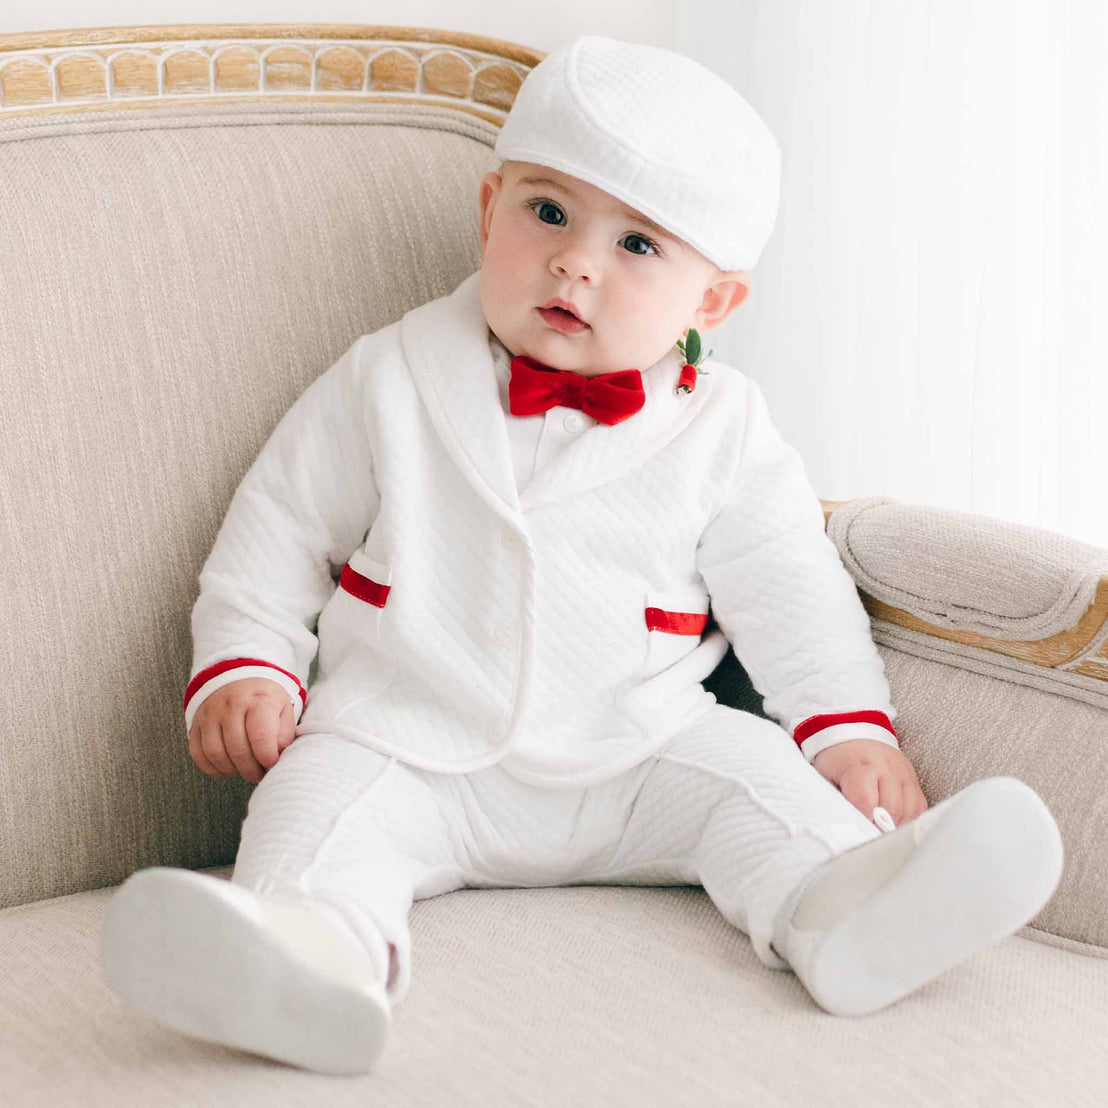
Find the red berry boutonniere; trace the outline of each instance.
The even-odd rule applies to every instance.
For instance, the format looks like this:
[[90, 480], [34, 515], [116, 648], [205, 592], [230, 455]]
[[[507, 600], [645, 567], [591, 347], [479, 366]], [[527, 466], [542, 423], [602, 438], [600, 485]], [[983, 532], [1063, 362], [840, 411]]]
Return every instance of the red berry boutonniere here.
[[698, 372], [707, 373], [707, 371], [699, 368], [700, 363], [712, 355], [714, 349], [709, 349], [706, 354], [702, 354], [700, 337], [695, 328], [688, 328], [685, 340], [678, 339], [676, 344], [685, 360], [675, 392], [678, 395], [688, 394], [695, 388]]

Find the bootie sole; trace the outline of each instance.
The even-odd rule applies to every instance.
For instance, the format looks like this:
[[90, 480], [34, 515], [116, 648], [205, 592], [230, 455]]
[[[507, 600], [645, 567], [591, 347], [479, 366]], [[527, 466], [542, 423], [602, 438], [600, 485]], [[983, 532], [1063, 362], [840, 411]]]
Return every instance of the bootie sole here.
[[916, 819], [928, 818], [914, 849], [888, 880], [814, 942], [801, 979], [818, 1005], [835, 1014], [857, 1016], [870, 1014], [894, 1003], [933, 978], [1012, 934], [1039, 911], [1056, 889], [1062, 872], [1063, 848], [1057, 825], [1044, 803], [1028, 785], [1013, 777], [992, 777], [975, 782]]
[[310, 965], [267, 929], [252, 893], [228, 881], [183, 869], [155, 867], [133, 873], [113, 896], [107, 908], [102, 935], [102, 964], [107, 984], [136, 1011], [176, 1031], [323, 1073], [348, 1075], [366, 1072], [381, 1054], [389, 1031], [390, 1009], [383, 985], [344, 984]]

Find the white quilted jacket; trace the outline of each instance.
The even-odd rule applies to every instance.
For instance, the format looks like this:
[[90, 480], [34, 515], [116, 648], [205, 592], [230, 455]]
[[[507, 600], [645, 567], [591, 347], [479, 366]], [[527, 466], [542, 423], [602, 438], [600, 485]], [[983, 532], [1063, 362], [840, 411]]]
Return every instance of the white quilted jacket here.
[[[477, 272], [450, 293], [410, 311], [399, 321], [358, 339], [287, 411], [238, 487], [202, 573], [192, 620], [194, 662], [185, 700], [186, 733], [201, 702], [217, 688], [243, 676], [268, 676], [286, 687], [297, 713], [296, 733], [336, 732], [429, 771], [465, 772], [496, 764], [524, 781], [553, 788], [595, 784], [643, 760], [715, 701], [701, 684], [732, 643], [770, 715], [792, 735], [809, 761], [824, 747], [852, 738], [874, 738], [897, 746], [887, 682], [856, 587], [824, 529], [823, 513], [798, 455], [776, 432], [757, 384], [726, 364], [709, 361], [692, 394], [675, 395], [682, 360], [676, 348], [644, 372], [646, 406], [621, 424], [591, 426], [517, 493]], [[702, 639], [710, 603], [719, 628]]]

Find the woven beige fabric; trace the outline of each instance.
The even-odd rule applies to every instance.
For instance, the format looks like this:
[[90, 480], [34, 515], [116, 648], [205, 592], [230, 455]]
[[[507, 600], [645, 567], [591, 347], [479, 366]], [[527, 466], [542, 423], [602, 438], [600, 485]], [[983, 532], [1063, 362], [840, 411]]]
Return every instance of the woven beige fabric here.
[[452, 111], [260, 105], [248, 111], [232, 105], [93, 119], [83, 115], [25, 124], [0, 120], [0, 322], [4, 391], [0, 412], [0, 660], [9, 692], [2, 707], [0, 906], [118, 882], [137, 867], [157, 863], [203, 866], [232, 860], [249, 787], [240, 779], [213, 780], [200, 773], [188, 755], [182, 705], [191, 660], [189, 619], [199, 573], [236, 486], [284, 411], [360, 334], [375, 331], [419, 303], [444, 294], [480, 265], [476, 182], [498, 162], [491, 150], [495, 127]]
[[940, 627], [980, 633], [1002, 639], [1026, 641], [1044, 639], [1073, 627], [1092, 601], [1101, 575], [1108, 572], [1108, 551], [1048, 530], [963, 512], [895, 502], [886, 497], [864, 497], [845, 504], [831, 515], [827, 530], [857, 584], [871, 596]]
[[413, 905], [413, 982], [376, 1069], [364, 1078], [326, 1078], [176, 1034], [126, 1011], [98, 978], [95, 953], [107, 890], [0, 912], [5, 971], [0, 981], [0, 1104], [173, 1108], [183, 1105], [345, 1105], [426, 1108], [430, 1105], [641, 1108], [755, 1105], [855, 1108], [861, 1104], [978, 1108], [982, 1105], [1092, 1107], [1101, 1103], [1108, 1065], [1103, 1036], [1108, 989], [1108, 964], [1014, 936], [944, 974], [890, 1008], [860, 1020], [833, 1016], [819, 1010], [792, 972], [770, 970], [758, 961], [746, 936], [729, 925], [700, 888], [569, 887], [556, 889], [462, 890]]

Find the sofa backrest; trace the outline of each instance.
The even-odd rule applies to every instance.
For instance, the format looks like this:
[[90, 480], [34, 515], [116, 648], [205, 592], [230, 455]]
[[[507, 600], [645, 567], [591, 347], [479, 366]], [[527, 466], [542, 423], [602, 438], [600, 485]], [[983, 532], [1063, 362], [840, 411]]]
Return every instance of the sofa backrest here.
[[144, 865], [212, 866], [232, 862], [250, 786], [241, 778], [206, 778], [189, 757], [181, 707], [191, 662], [190, 617], [198, 578], [234, 489], [292, 400], [362, 334], [378, 330], [418, 304], [449, 292], [480, 264], [478, 181], [500, 164], [491, 147], [512, 96], [540, 53], [482, 38], [365, 27], [320, 29], [284, 43], [261, 28], [252, 39], [215, 27], [192, 43], [156, 41], [163, 28], [102, 34], [95, 47], [60, 44], [61, 35], [0, 39], [0, 524], [0, 664], [5, 675], [0, 766], [0, 907], [110, 884]]

